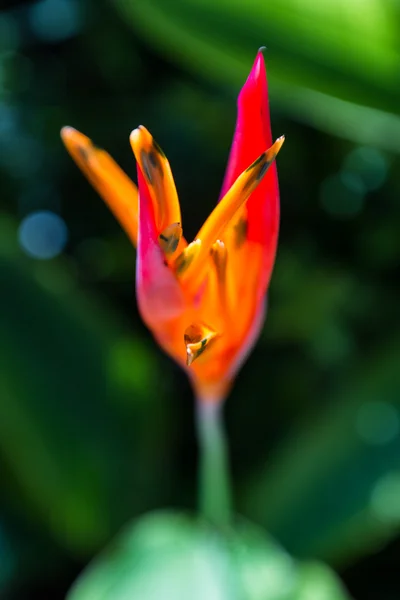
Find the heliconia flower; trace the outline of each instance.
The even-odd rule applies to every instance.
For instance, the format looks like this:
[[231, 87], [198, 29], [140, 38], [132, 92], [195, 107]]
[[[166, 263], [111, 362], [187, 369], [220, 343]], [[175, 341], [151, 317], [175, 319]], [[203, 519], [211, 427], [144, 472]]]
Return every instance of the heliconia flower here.
[[206, 402], [223, 400], [228, 392], [237, 370], [254, 344], [264, 320], [266, 295], [275, 259], [279, 225], [279, 193], [276, 167], [274, 160], [284, 141], [283, 135], [272, 144], [266, 75], [263, 54], [259, 51], [249, 76], [239, 95], [237, 123], [220, 200], [191, 243], [185, 240], [182, 233], [180, 205], [168, 160], [147, 129], [141, 125], [131, 133], [130, 140], [137, 163], [138, 189], [107, 153], [93, 145], [89, 138], [70, 127], [63, 128], [61, 134], [67, 149], [94, 187], [107, 203], [137, 248], [136, 284], [137, 300], [142, 317], [162, 348], [187, 371], [198, 399]]

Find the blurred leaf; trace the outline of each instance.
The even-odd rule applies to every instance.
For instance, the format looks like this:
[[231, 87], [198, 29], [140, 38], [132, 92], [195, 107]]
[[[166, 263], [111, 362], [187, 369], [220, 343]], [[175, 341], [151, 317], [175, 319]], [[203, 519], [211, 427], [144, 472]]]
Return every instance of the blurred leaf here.
[[[162, 389], [156, 390], [158, 367], [141, 338], [128, 336], [126, 330], [96, 304], [93, 298], [86, 297], [77, 288], [78, 282], [65, 263], [28, 260], [18, 249], [16, 229], [12, 220], [0, 217], [0, 280], [1, 284], [0, 329], [0, 459], [7, 466], [8, 484], [3, 488], [13, 504], [23, 508], [32, 520], [39, 519], [58, 542], [73, 552], [86, 556], [101, 545], [133, 512], [143, 509], [151, 480], [161, 476], [157, 450], [163, 438], [157, 420], [151, 417], [151, 404], [162, 396]], [[141, 489], [140, 497], [135, 491], [139, 485]]]
[[327, 567], [321, 563], [313, 562], [302, 564], [300, 571], [297, 594], [293, 600], [323, 600], [344, 600], [346, 596], [344, 594], [343, 589], [332, 571]]
[[271, 52], [268, 57], [270, 89], [271, 97], [277, 100], [276, 105], [298, 118], [316, 127], [342, 137], [400, 152], [400, 119], [398, 115], [400, 74], [398, 67], [400, 60], [397, 31], [399, 8], [394, 2], [378, 0], [361, 0], [354, 2], [331, 0], [320, 3], [308, 0], [284, 0], [280, 2], [266, 2], [262, 0], [250, 0], [246, 3], [229, 0], [170, 0], [167, 4], [162, 0], [119, 0], [118, 5], [136, 32], [176, 62], [207, 77], [239, 87], [247, 76], [258, 46], [266, 43]]
[[318, 564], [301, 566], [300, 570], [285, 552], [260, 530], [249, 524], [241, 524], [234, 530], [223, 533], [213, 529], [209, 525], [182, 514], [165, 512], [146, 515], [126, 530], [121, 537], [92, 564], [74, 586], [68, 600], [120, 600], [128, 598], [185, 600], [189, 598], [197, 600], [307, 600], [314, 597], [323, 600], [343, 600], [347, 597], [329, 569]]
[[320, 413], [312, 418], [310, 414], [282, 441], [263, 471], [256, 476], [247, 490], [245, 504], [247, 512], [264, 525], [293, 553], [303, 556], [317, 556], [339, 562], [347, 561], [365, 553], [385, 540], [398, 533], [400, 525], [400, 471], [398, 458], [400, 454], [400, 402], [399, 339], [395, 338], [391, 344], [384, 348], [377, 349], [373, 360], [361, 364], [348, 380], [337, 384], [337, 388], [321, 406]]

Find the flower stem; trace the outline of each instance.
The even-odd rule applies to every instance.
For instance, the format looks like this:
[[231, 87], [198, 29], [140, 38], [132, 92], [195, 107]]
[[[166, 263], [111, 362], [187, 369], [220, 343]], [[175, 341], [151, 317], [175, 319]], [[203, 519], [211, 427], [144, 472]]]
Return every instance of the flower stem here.
[[196, 414], [196, 422], [200, 456], [199, 463], [199, 510], [205, 518], [220, 526], [227, 526], [230, 520], [231, 512], [231, 495], [227, 447], [222, 417], [222, 404], [218, 402], [205, 402], [198, 399]]

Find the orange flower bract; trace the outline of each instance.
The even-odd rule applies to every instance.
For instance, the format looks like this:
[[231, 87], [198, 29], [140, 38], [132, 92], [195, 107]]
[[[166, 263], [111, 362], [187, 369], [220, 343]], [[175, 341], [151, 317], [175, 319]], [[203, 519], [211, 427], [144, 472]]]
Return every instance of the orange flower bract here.
[[107, 203], [137, 248], [136, 285], [138, 305], [143, 318], [161, 347], [188, 372], [197, 396], [202, 401], [220, 401], [224, 399], [240, 365], [256, 340], [264, 319], [266, 294], [274, 263], [279, 229], [279, 194], [275, 158], [285, 140], [282, 136], [272, 145], [264, 55], [259, 51], [249, 76], [239, 95], [236, 128], [220, 200], [191, 243], [184, 239], [179, 201], [168, 160], [149, 132], [142, 125], [131, 133], [130, 142], [137, 162], [138, 188], [105, 151], [95, 147], [87, 137], [70, 127], [63, 128], [61, 135], [67, 149], [94, 187]]

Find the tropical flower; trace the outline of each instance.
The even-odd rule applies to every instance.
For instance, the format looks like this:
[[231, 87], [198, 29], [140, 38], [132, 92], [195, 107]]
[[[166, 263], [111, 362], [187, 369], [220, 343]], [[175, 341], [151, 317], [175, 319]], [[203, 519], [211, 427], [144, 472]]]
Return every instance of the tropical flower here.
[[61, 134], [67, 149], [94, 187], [107, 203], [137, 248], [136, 283], [137, 299], [141, 315], [162, 348], [187, 371], [198, 398], [207, 402], [224, 400], [239, 367], [254, 344], [264, 320], [266, 295], [276, 254], [279, 223], [279, 193], [276, 167], [273, 162], [284, 141], [283, 135], [272, 144], [264, 55], [259, 51], [249, 76], [239, 95], [237, 123], [220, 200], [191, 243], [185, 240], [182, 234], [180, 205], [168, 160], [147, 129], [141, 125], [131, 133], [130, 141], [137, 162], [138, 192], [136, 186], [105, 151], [94, 146], [91, 140], [71, 127], [63, 127]]

